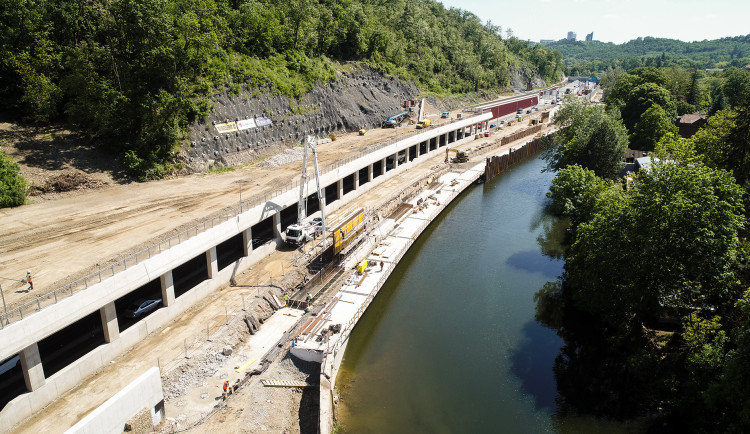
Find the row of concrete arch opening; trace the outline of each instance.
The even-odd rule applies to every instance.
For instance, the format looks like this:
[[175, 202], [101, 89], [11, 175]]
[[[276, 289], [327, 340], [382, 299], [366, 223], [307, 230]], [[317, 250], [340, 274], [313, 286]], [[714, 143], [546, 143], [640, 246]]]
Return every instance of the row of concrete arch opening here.
[[[170, 271], [170, 279], [157, 278], [123, 296], [106, 306], [57, 331], [23, 351], [33, 351], [32, 357], [40, 359], [43, 370], [41, 379], [30, 378], [29, 372], [23, 369], [20, 357], [31, 357], [27, 354], [20, 353], [0, 362], [0, 410], [15, 397], [38, 388], [40, 383], [101, 345], [106, 344], [123, 332], [158, 310], [169, 306], [169, 298], [175, 299], [183, 296], [220, 270], [233, 266], [237, 261], [259, 247], [278, 239], [289, 225], [296, 223], [299, 203], [295, 203], [269, 215], [249, 229], [222, 242], [203, 254], [199, 254]], [[331, 204], [351, 192], [405, 163], [469, 135], [472, 131], [461, 128], [421, 142], [372, 163], [326, 186], [323, 191], [327, 204]], [[133, 307], [145, 299], [157, 301], [149, 311], [135, 317], [132, 313]], [[307, 196], [306, 207], [308, 217], [320, 211], [316, 193]], [[165, 281], [171, 281], [170, 289], [165, 288]], [[112, 323], [116, 330], [112, 332]]]

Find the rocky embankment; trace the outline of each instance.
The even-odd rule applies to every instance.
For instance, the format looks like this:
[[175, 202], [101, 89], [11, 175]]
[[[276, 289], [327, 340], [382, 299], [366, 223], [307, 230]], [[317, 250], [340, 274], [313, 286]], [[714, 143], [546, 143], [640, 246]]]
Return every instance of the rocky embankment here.
[[205, 122], [199, 122], [189, 127], [189, 144], [182, 149], [180, 157], [188, 169], [193, 172], [202, 172], [214, 166], [218, 167], [239, 165], [271, 155], [293, 146], [309, 134], [316, 134], [322, 137], [341, 132], [378, 127], [387, 118], [400, 112], [404, 101], [415, 98], [419, 91], [413, 82], [385, 76], [365, 67], [353, 72], [339, 72], [337, 80], [316, 87], [298, 101], [282, 95], [274, 95], [268, 91], [245, 89], [238, 95], [223, 94], [213, 97], [214, 109]]

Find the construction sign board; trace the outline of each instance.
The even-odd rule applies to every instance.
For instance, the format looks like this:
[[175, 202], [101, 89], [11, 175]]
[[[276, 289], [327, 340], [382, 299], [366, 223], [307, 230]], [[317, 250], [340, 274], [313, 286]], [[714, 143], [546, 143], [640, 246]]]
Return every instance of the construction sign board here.
[[258, 128], [259, 127], [267, 126], [272, 124], [272, 120], [270, 118], [263, 116], [255, 118], [255, 123]]
[[218, 132], [218, 133], [223, 134], [230, 133], [238, 131], [237, 126], [235, 122], [230, 122], [226, 123], [217, 123], [215, 126]]
[[255, 119], [245, 119], [247, 120], [243, 120], [237, 121], [237, 128], [240, 130], [244, 130], [257, 127], [256, 126]]

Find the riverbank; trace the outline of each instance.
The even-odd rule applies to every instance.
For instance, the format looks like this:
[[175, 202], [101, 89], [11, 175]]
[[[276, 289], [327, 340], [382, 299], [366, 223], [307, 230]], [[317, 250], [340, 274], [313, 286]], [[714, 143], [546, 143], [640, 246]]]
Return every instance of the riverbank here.
[[[324, 318], [326, 307], [343, 288], [350, 275], [344, 275], [333, 285], [316, 296], [312, 308], [313, 314], [307, 314], [289, 329], [289, 338], [279, 342], [279, 349], [265, 373], [250, 381], [229, 399], [220, 404], [211, 417], [205, 418], [200, 413], [200, 422], [195, 425], [187, 423], [191, 418], [178, 424], [171, 424], [171, 429], [195, 426], [190, 432], [204, 432], [217, 430], [249, 429], [253, 432], [260, 431], [283, 432], [312, 432], [321, 428], [331, 430], [335, 411], [333, 403], [338, 399], [333, 394], [337, 375], [331, 369], [340, 367], [348, 339], [340, 339], [337, 354], [328, 358], [329, 372], [321, 376], [322, 364], [305, 362], [291, 355], [291, 339], [318, 316], [327, 329], [333, 322]], [[447, 175], [459, 176], [470, 171], [477, 175], [483, 170], [484, 158], [493, 155], [509, 155], [511, 148], [520, 149], [534, 133], [530, 132], [525, 137], [512, 143], [503, 142], [501, 138], [471, 142], [471, 153], [474, 164], [444, 165], [440, 156], [433, 157], [416, 176], [408, 171], [389, 180], [358, 199], [357, 204], [371, 210], [380, 218], [369, 230], [365, 238], [340, 267], [349, 270], [364, 259], [372, 259], [379, 262], [358, 289], [363, 293], [365, 284], [372, 286], [374, 277], [376, 283], [384, 284], [395, 268], [400, 258], [395, 255], [395, 247], [410, 245], [416, 240], [415, 225], [426, 229], [428, 224], [412, 222], [401, 224], [398, 220], [412, 217], [432, 220], [447, 207], [446, 196], [440, 197], [440, 205], [430, 203], [414, 214], [413, 206], [421, 199], [423, 205], [426, 191], [438, 189], [442, 179], [445, 190], [440, 194], [447, 194], [449, 189], [460, 195], [470, 183], [450, 186], [452, 180]], [[267, 379], [307, 383], [308, 387], [265, 387], [261, 380]], [[378, 246], [390, 233], [401, 236], [390, 251], [379, 250]], [[338, 305], [352, 308], [356, 295], [348, 294]], [[215, 375], [217, 385], [224, 369], [219, 369]], [[327, 394], [321, 393], [318, 384], [322, 384]], [[382, 259], [385, 268], [380, 272], [379, 263]], [[237, 348], [239, 355], [247, 356], [243, 350]], [[334, 386], [325, 388], [332, 378]], [[359, 295], [360, 301], [367, 296]], [[281, 310], [275, 314], [284, 315]]]
[[[319, 390], [319, 432], [326, 433], [333, 431], [338, 396], [336, 396], [336, 380], [348, 339], [353, 329], [387, 280], [401, 259], [431, 222], [456, 198], [485, 173], [485, 162], [465, 167], [453, 167], [446, 173], [427, 180], [423, 188], [389, 215], [382, 218], [377, 227], [347, 260], [344, 269], [354, 269], [340, 288], [320, 310], [316, 317], [308, 320], [297, 333], [291, 353], [302, 360], [321, 363]], [[538, 148], [538, 141], [531, 140], [518, 147], [496, 154], [512, 157], [512, 153], [527, 155], [525, 147]], [[508, 158], [516, 163], [520, 159]]]

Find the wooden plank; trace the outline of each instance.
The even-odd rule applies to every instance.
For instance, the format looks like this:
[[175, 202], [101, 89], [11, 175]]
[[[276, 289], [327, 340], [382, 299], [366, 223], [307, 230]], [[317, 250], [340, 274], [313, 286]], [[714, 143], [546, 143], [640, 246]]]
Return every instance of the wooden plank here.
[[254, 358], [252, 359], [240, 366], [236, 369], [234, 370], [238, 373], [241, 373], [254, 363], [255, 363], [257, 359]]
[[268, 379], [264, 379], [260, 382], [266, 387], [274, 387], [297, 388], [315, 388], [319, 386], [317, 385], [308, 383], [304, 381], [292, 380]]
[[364, 273], [363, 273], [362, 277], [357, 284], [356, 287], [359, 287], [363, 282], [367, 276], [369, 274], [366, 272]]
[[272, 297], [277, 304], [277, 305], [281, 307], [285, 307], [286, 306], [285, 304], [281, 304], [277, 297], [276, 298], [275, 294], [272, 294]]

